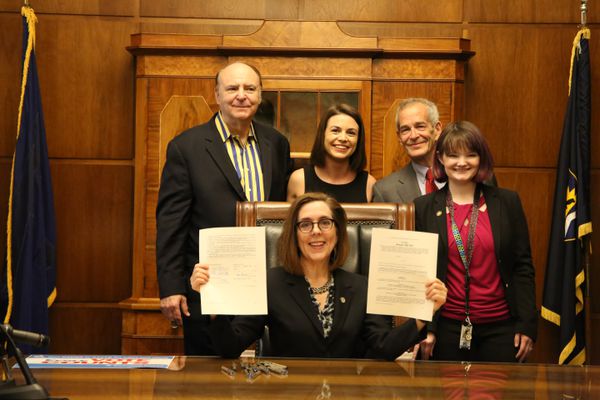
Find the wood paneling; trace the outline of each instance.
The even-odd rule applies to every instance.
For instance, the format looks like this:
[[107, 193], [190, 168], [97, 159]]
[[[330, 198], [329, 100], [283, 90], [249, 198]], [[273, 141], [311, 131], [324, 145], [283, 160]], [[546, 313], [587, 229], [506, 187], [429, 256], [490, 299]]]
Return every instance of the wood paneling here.
[[147, 56], [140, 60], [137, 65], [137, 70], [136, 74], [139, 76], [168, 76], [170, 75], [182, 77], [210, 77], [214, 78], [217, 72], [226, 65], [226, 59], [223, 57], [214, 57], [210, 59], [206, 59], [204, 64], [200, 62], [197, 58], [186, 56], [174, 56], [169, 63], [161, 62], [159, 57], [155, 56]]
[[[393, 22], [371, 22], [339, 21], [338, 24], [341, 30], [350, 35], [357, 36], [371, 36], [380, 38], [391, 37], [403, 37], [407, 38], [416, 37], [462, 37], [463, 27], [461, 22], [453, 23], [438, 24], [424, 23], [417, 23], [407, 22], [403, 23]], [[424, 6], [430, 3], [423, 3]]]
[[50, 157], [133, 159], [133, 86], [132, 59], [125, 49], [135, 28], [133, 23], [121, 19], [92, 17], [80, 18], [39, 15], [36, 49], [49, 152]]
[[[143, 269], [142, 273], [144, 278], [140, 280], [143, 285], [139, 295], [146, 298], [158, 298], [159, 294], [157, 278], [156, 253], [156, 248], [154, 244], [147, 244], [144, 249]], [[151, 230], [155, 238], [156, 232], [156, 224], [153, 224]]]
[[[600, 234], [596, 233], [600, 231], [600, 202], [600, 169], [593, 169], [591, 173], [591, 179], [590, 186], [591, 190], [590, 197], [590, 208], [593, 225], [595, 229], [596, 234], [592, 234], [592, 247], [594, 251], [591, 257], [590, 282], [590, 295], [593, 301], [591, 306], [592, 312], [596, 314], [596, 318], [600, 321], [600, 256], [598, 256], [600, 249]], [[600, 356], [600, 340], [598, 339], [596, 348]], [[600, 364], [600, 357], [597, 359]], [[595, 330], [595, 332], [600, 332], [600, 330]], [[596, 146], [599, 147], [596, 140]]]
[[425, 22], [460, 22], [462, 18], [462, 0], [433, 0], [425, 2], [421, 0], [379, 0], [375, 3], [362, 0], [331, 0], [327, 1], [309, 0], [299, 1], [302, 5], [300, 18], [306, 20], [322, 21], [333, 20], [368, 21]]
[[131, 288], [131, 259], [133, 196], [133, 165], [94, 164], [71, 162], [51, 162], [57, 225], [57, 302], [117, 302], [129, 296]]
[[539, 193], [548, 193], [554, 187], [555, 177], [555, 172], [551, 169], [504, 168], [496, 168], [495, 172], [499, 186], [513, 190], [519, 193], [525, 212], [529, 228], [533, 262], [537, 272], [536, 277], [536, 292], [539, 306], [541, 299], [544, 273], [547, 257], [547, 244], [549, 239], [550, 223], [549, 217], [552, 212], [552, 195], [540, 197]]
[[[441, 80], [454, 81], [456, 78], [456, 61], [452, 60], [434, 60], [412, 59], [408, 60], [402, 59], [397, 60], [386, 60], [380, 63], [377, 59], [373, 64], [373, 75], [379, 80], [389, 79], [396, 80], [400, 79], [405, 80]], [[464, 76], [461, 71], [459, 78], [462, 79]], [[400, 77], [397, 72], [401, 71]]]
[[[600, 258], [598, 254], [600, 247], [600, 236], [598, 233], [600, 226], [600, 207], [597, 206], [600, 204], [600, 169], [592, 169], [590, 178], [591, 178], [590, 186], [591, 190], [590, 197], [590, 206], [593, 228], [595, 228], [596, 234], [592, 234], [592, 247], [595, 251], [590, 258], [590, 264], [587, 277], [589, 284], [589, 290], [588, 294], [591, 306], [591, 325], [592, 337], [587, 338], [588, 343], [591, 343], [591, 359], [594, 364], [600, 364], [600, 342], [598, 332], [600, 332]], [[596, 143], [596, 149], [599, 147]]]
[[239, 20], [229, 19], [225, 20], [213, 19], [199, 19], [195, 20], [191, 19], [150, 18], [146, 17], [141, 19], [140, 26], [140, 32], [157, 33], [197, 34], [200, 35], [248, 35], [258, 30], [263, 23], [263, 20]]
[[568, 89], [569, 60], [573, 38], [573, 28], [522, 26], [496, 26], [471, 26], [469, 30], [474, 50], [477, 54], [470, 62], [466, 85], [466, 118], [478, 125], [488, 140], [498, 166], [519, 166], [556, 167], [556, 162]]
[[21, 48], [21, 39], [22, 23], [20, 15], [16, 14], [0, 14], [0, 58], [0, 76], [0, 108], [3, 112], [0, 112], [0, 156], [11, 156], [14, 150], [18, 115], [22, 61]]
[[[404, 150], [391, 139], [395, 133], [395, 112], [391, 107], [396, 100], [408, 97], [425, 97], [437, 103], [440, 114], [440, 120], [444, 124], [450, 121], [453, 98], [453, 84], [449, 82], [373, 82], [372, 109], [371, 162], [371, 174], [379, 179], [396, 169], [401, 167], [406, 160], [402, 155]], [[384, 158], [384, 149], [387, 156], [393, 155], [393, 160]], [[385, 147], [397, 146], [396, 150]]]
[[52, 307], [50, 311], [50, 330], [51, 340], [50, 351], [54, 354], [120, 354], [121, 311], [117, 305], [88, 303], [64, 304], [57, 302]]
[[203, 96], [171, 96], [167, 103], [160, 114], [160, 133], [159, 148], [158, 152], [159, 156], [159, 171], [162, 171], [166, 158], [167, 145], [175, 136], [184, 131], [207, 121], [213, 116], [213, 112], [210, 108], [206, 100]]
[[4, 271], [4, 267], [6, 258], [6, 235], [7, 231], [6, 226], [7, 220], [10, 179], [11, 167], [12, 159], [0, 159], [0, 260], [2, 260], [0, 271]]
[[195, 18], [229, 18], [233, 17], [239, 19], [271, 19], [278, 20], [295, 19], [299, 18], [299, 0], [258, 0], [250, 2], [246, 2], [234, 0], [204, 0], [200, 1], [192, 0], [140, 0], [140, 16]]
[[[136, 13], [137, 4], [137, 0], [77, 0], [73, 1], [57, 0], [50, 0], [38, 1], [33, 0], [29, 3], [34, 9], [37, 14], [47, 13], [52, 14], [94, 15], [111, 16], [132, 16]], [[20, 9], [23, 4], [23, 0], [3, 0], [0, 4], [0, 11], [15, 11], [20, 12]]]
[[[551, 169], [504, 168], [496, 168], [495, 172], [499, 186], [517, 191], [521, 199], [528, 223], [533, 262], [536, 272], [536, 306], [540, 310], [543, 292], [546, 261], [550, 227], [550, 216], [552, 212], [552, 195], [539, 195], [545, 193], [552, 193], [555, 179], [555, 172]], [[536, 350], [530, 358], [530, 361], [537, 362], [552, 363], [556, 362], [558, 355], [558, 341], [556, 337], [559, 328], [545, 322], [539, 322], [538, 339], [536, 345]]]
[[183, 354], [182, 328], [172, 329], [169, 322], [159, 313], [150, 311], [140, 311], [134, 312], [127, 310], [123, 310], [122, 347], [122, 354]]
[[258, 68], [269, 72], [264, 75], [265, 78], [280, 78], [309, 77], [315, 79], [322, 79], [326, 80], [337, 79], [360, 79], [368, 77], [371, 72], [371, 62], [366, 60], [355, 58], [343, 58], [309, 57], [255, 57], [249, 61]]
[[158, 189], [161, 174], [160, 163], [158, 156], [158, 150], [160, 146], [160, 116], [172, 96], [202, 96], [210, 108], [215, 112], [218, 108], [215, 103], [214, 92], [214, 77], [209, 79], [163, 79], [151, 80], [147, 95], [148, 103], [147, 118], [148, 128], [148, 135], [146, 159], [146, 176], [145, 181], [148, 188]]
[[332, 50], [353, 48], [358, 49], [369, 49], [377, 47], [377, 39], [373, 37], [362, 38], [349, 36], [343, 33], [335, 22], [322, 22], [310, 21], [304, 22], [288, 21], [265, 21], [264, 25], [254, 34], [245, 36], [224, 36], [222, 45], [233, 47], [248, 48], [257, 47], [270, 48], [302, 48], [306, 49], [317, 48], [331, 48]]
[[[527, 1], [517, 0], [464, 0], [464, 17], [466, 22], [497, 22], [520, 23], [569, 23], [574, 25], [580, 23], [580, 1], [538, 0], [531, 0]], [[588, 2], [588, 21], [598, 21], [600, 18], [600, 8], [596, 7], [594, 2]]]

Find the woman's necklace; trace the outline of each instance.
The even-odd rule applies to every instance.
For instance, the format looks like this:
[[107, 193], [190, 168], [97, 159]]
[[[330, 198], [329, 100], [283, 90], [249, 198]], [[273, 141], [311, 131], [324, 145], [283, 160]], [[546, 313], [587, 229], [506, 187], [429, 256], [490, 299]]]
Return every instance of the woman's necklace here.
[[330, 276], [327, 282], [323, 285], [319, 287], [314, 287], [310, 286], [310, 282], [305, 278], [305, 279], [309, 285], [309, 289], [312, 294], [321, 294], [326, 292], [329, 291], [329, 290], [333, 283], [332, 276]]

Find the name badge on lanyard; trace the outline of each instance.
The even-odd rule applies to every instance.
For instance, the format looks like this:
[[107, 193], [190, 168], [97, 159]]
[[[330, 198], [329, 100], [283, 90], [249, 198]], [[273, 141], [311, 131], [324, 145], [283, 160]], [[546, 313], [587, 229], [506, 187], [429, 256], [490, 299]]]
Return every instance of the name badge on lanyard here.
[[454, 205], [452, 199], [452, 195], [448, 189], [446, 203], [450, 215], [452, 231], [461, 260], [465, 268], [465, 313], [466, 317], [461, 326], [461, 331], [459, 341], [459, 349], [470, 350], [473, 331], [473, 326], [469, 318], [470, 312], [469, 306], [470, 284], [470, 265], [472, 257], [475, 233], [477, 223], [479, 207], [479, 203], [481, 192], [478, 185], [475, 191], [468, 236], [466, 250], [454, 216]]
[[459, 342], [459, 348], [462, 349], [470, 350], [472, 337], [472, 330], [473, 328], [469, 318], [470, 317], [466, 317], [461, 326], [461, 330]]

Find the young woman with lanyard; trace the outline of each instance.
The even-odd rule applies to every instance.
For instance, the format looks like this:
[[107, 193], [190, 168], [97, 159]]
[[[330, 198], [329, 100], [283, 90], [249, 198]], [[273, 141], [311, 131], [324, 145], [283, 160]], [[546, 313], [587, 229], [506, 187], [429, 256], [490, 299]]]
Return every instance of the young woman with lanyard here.
[[443, 189], [425, 196], [415, 199], [416, 230], [439, 233], [437, 276], [448, 286], [447, 301], [428, 328], [427, 338], [420, 345], [422, 359], [432, 357], [437, 360], [519, 362], [524, 361], [533, 348], [537, 330], [537, 311], [535, 307], [535, 283], [527, 224], [518, 193], [485, 185], [481, 183], [492, 175], [493, 164], [492, 157], [485, 139], [476, 126], [466, 120], [449, 124], [442, 132], [438, 140], [433, 171], [437, 181], [448, 183]]

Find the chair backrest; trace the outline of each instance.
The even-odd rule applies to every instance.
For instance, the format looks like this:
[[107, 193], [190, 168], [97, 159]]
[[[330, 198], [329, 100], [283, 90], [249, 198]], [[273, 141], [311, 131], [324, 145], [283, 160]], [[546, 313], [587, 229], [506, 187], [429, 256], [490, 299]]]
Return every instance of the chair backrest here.
[[[414, 207], [412, 203], [405, 204], [395, 203], [341, 203], [348, 217], [348, 238], [350, 242], [348, 259], [342, 268], [346, 270], [362, 274], [368, 275], [371, 236], [373, 227], [393, 229], [414, 230]], [[290, 204], [286, 202], [238, 202], [236, 209], [236, 226], [266, 226], [267, 267], [274, 267], [278, 265], [277, 250], [277, 242], [281, 233], [283, 222], [287, 216]]]

